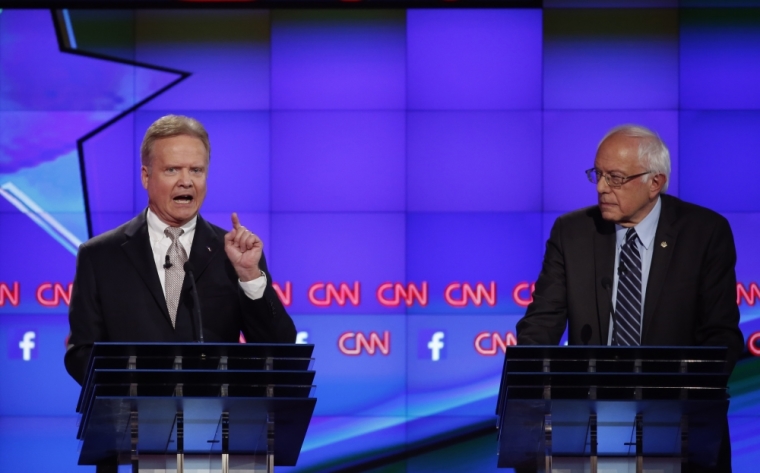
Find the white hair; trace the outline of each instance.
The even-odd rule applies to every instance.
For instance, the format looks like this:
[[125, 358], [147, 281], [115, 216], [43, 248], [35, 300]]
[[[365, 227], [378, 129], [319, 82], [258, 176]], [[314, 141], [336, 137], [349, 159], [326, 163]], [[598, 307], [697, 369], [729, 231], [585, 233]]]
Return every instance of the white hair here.
[[[615, 127], [608, 132], [600, 142], [597, 150], [606, 139], [615, 134], [621, 134], [628, 137], [637, 138], [639, 143], [638, 152], [638, 158], [640, 163], [644, 168], [657, 174], [664, 174], [667, 178], [661, 190], [661, 193], [666, 193], [670, 180], [671, 166], [669, 150], [659, 136], [654, 132], [643, 126], [630, 124]], [[648, 174], [642, 177], [642, 182], [647, 182], [649, 178]]]

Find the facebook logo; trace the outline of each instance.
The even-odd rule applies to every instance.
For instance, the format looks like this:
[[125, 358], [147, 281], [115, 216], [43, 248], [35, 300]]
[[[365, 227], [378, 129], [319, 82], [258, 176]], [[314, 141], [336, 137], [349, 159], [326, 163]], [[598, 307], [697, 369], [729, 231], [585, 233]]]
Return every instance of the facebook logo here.
[[8, 344], [8, 354], [10, 359], [20, 359], [24, 361], [30, 361], [37, 358], [36, 341], [36, 330], [18, 330], [12, 332]]
[[295, 344], [307, 344], [309, 343], [308, 339], [309, 335], [309, 331], [303, 330], [297, 332], [296, 340]]
[[418, 359], [428, 359], [435, 362], [446, 358], [445, 331], [437, 330], [420, 330], [418, 337]]

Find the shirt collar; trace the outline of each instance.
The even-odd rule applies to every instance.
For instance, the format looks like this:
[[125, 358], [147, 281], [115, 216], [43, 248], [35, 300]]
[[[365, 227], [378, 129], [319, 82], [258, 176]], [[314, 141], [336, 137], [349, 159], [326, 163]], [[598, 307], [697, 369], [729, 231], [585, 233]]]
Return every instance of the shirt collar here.
[[[165, 236], [164, 230], [170, 226], [162, 221], [149, 207], [147, 210], [147, 220], [149, 232], [154, 240], [159, 240]], [[197, 214], [189, 221], [180, 227], [184, 230], [185, 235], [192, 233], [197, 225]]]
[[[659, 195], [656, 204], [646, 217], [634, 227], [641, 243], [648, 251], [653, 243], [661, 211], [661, 199]], [[625, 235], [628, 229], [617, 224], [616, 225], [616, 238], [617, 246], [620, 247], [625, 241]]]

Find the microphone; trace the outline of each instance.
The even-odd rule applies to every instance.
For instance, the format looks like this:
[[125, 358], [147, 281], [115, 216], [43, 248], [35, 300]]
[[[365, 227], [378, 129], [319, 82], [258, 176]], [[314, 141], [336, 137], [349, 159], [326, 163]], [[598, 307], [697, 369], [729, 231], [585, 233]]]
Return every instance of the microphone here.
[[614, 328], [617, 324], [615, 312], [613, 304], [612, 291], [613, 283], [611, 278], [606, 276], [602, 278], [601, 283], [603, 288], [608, 291], [609, 295], [610, 309], [611, 318], [613, 326], [613, 330], [612, 345], [616, 345], [614, 334]]
[[184, 264], [183, 268], [186, 274], [190, 277], [191, 285], [191, 290], [193, 297], [194, 304], [197, 317], [198, 324], [199, 330], [199, 342], [204, 344], [203, 326], [202, 322], [202, 318], [198, 294], [194, 276], [192, 264], [188, 261]]
[[604, 276], [601, 281], [602, 287], [608, 290], [611, 289], [613, 283], [610, 277]]
[[589, 324], [585, 324], [582, 328], [581, 333], [581, 341], [582, 341], [584, 345], [588, 345], [589, 340], [590, 341], [592, 334], [592, 329], [590, 325]]
[[168, 254], [167, 254], [165, 258], [165, 263], [163, 266], [164, 269], [168, 269], [172, 267], [174, 265], [170, 262], [170, 258]]

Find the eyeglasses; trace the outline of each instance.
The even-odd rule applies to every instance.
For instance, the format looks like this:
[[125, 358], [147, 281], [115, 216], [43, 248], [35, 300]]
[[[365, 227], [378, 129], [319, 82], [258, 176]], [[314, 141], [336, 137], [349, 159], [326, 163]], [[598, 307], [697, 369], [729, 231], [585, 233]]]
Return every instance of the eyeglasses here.
[[619, 188], [629, 181], [653, 172], [654, 171], [648, 171], [638, 174], [630, 176], [626, 176], [616, 173], [605, 174], [595, 168], [592, 168], [585, 171], [588, 179], [592, 184], [597, 184], [603, 176], [609, 187], [615, 188]]

